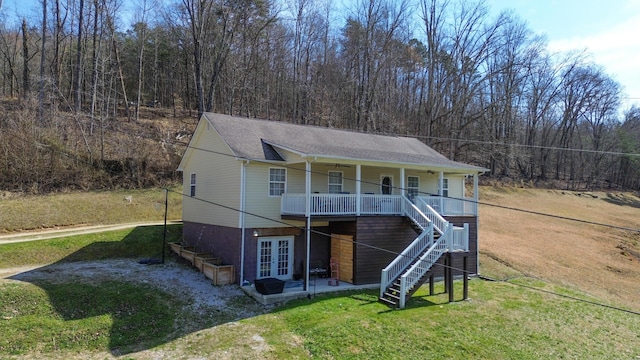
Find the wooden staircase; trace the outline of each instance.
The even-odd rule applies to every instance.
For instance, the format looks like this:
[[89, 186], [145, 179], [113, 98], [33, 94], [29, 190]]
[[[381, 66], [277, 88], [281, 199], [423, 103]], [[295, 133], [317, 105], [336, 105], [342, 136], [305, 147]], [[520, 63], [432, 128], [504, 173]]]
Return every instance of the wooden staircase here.
[[[410, 220], [414, 229], [419, 234], [417, 238], [382, 271], [381, 278], [381, 288], [379, 301], [395, 308], [404, 308], [407, 299], [423, 284], [431, 277], [433, 266], [444, 254], [457, 248], [454, 244], [454, 226], [445, 219], [428, 205], [418, 206], [405, 198], [403, 206], [403, 213]], [[464, 235], [468, 238], [468, 232]]]
[[[402, 285], [401, 282], [402, 273], [385, 290], [379, 298], [380, 302], [394, 308], [399, 308], [401, 300], [401, 289]], [[434, 271], [432, 264], [431, 264], [430, 269], [422, 275], [416, 283], [408, 289], [405, 290], [405, 297], [409, 298], [425, 283], [429, 280]], [[410, 269], [419, 262], [420, 257], [417, 257], [407, 268]], [[433, 236], [436, 240], [440, 238], [440, 234], [436, 232]], [[442, 253], [438, 259], [443, 255]]]
[[[391, 286], [387, 288], [382, 297], [379, 298], [379, 301], [393, 308], [399, 308], [401, 299], [400, 295], [401, 289], [401, 282], [399, 278], [393, 282]], [[428, 281], [434, 269], [430, 269], [412, 288], [406, 291], [406, 297], [408, 298], [412, 296], [422, 285]]]

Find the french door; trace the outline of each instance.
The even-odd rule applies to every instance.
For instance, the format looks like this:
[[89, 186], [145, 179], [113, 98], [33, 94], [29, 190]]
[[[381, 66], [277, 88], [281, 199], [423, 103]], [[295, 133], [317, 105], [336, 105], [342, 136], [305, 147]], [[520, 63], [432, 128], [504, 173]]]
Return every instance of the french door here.
[[293, 264], [293, 236], [287, 236], [285, 237], [260, 237], [258, 243], [258, 261], [257, 278], [264, 278], [271, 277], [286, 280], [292, 278]]

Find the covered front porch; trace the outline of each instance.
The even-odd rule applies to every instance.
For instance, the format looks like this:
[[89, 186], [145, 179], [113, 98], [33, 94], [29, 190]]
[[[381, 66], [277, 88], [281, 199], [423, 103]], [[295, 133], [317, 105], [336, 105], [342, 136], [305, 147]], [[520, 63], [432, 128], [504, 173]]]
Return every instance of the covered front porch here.
[[363, 163], [352, 163], [340, 164], [308, 161], [303, 164], [294, 165], [295, 170], [288, 171], [288, 180], [280, 200], [281, 216], [357, 216], [386, 215], [395, 216], [403, 214], [403, 205], [405, 197], [418, 205], [428, 205], [443, 216], [477, 216], [478, 190], [478, 172], [458, 169], [430, 167], [417, 165], [390, 164], [386, 167]]
[[[309, 211], [310, 216], [360, 216], [375, 215], [400, 216], [404, 215], [403, 202], [403, 195], [348, 194], [326, 194], [314, 193], [309, 195], [310, 206]], [[423, 205], [428, 205], [443, 216], [477, 216], [478, 202], [475, 197], [459, 198], [451, 198], [440, 196], [413, 196], [413, 202]], [[306, 194], [283, 194], [281, 202], [281, 215], [305, 216], [307, 207]]]

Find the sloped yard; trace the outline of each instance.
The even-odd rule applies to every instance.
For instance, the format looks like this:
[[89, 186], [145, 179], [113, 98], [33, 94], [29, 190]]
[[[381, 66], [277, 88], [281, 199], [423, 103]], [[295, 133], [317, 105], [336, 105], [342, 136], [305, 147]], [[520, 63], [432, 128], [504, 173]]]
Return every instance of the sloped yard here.
[[[630, 193], [614, 193], [602, 192], [584, 193], [555, 190], [483, 187], [481, 191], [480, 222], [480, 250], [486, 266], [482, 271], [494, 271], [496, 261], [525, 275], [546, 280], [556, 284], [583, 291], [614, 304], [627, 306], [640, 311], [640, 232], [586, 223], [591, 222], [640, 230], [640, 198]], [[487, 205], [492, 204], [565, 217], [584, 220], [580, 222]], [[507, 272], [504, 276], [514, 275]]]

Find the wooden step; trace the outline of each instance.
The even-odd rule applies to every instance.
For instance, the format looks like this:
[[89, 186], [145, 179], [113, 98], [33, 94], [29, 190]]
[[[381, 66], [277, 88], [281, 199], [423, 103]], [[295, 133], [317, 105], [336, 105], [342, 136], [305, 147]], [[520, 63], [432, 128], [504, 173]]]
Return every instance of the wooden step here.
[[392, 301], [392, 300], [382, 297], [378, 299], [380, 301], [387, 304], [388, 305], [390, 305], [394, 307], [397, 307], [398, 305], [397, 303]]
[[386, 296], [393, 298], [397, 300], [401, 299], [398, 297], [400, 296], [398, 296], [394, 294], [388, 293], [390, 292], [385, 292], [383, 297]]

